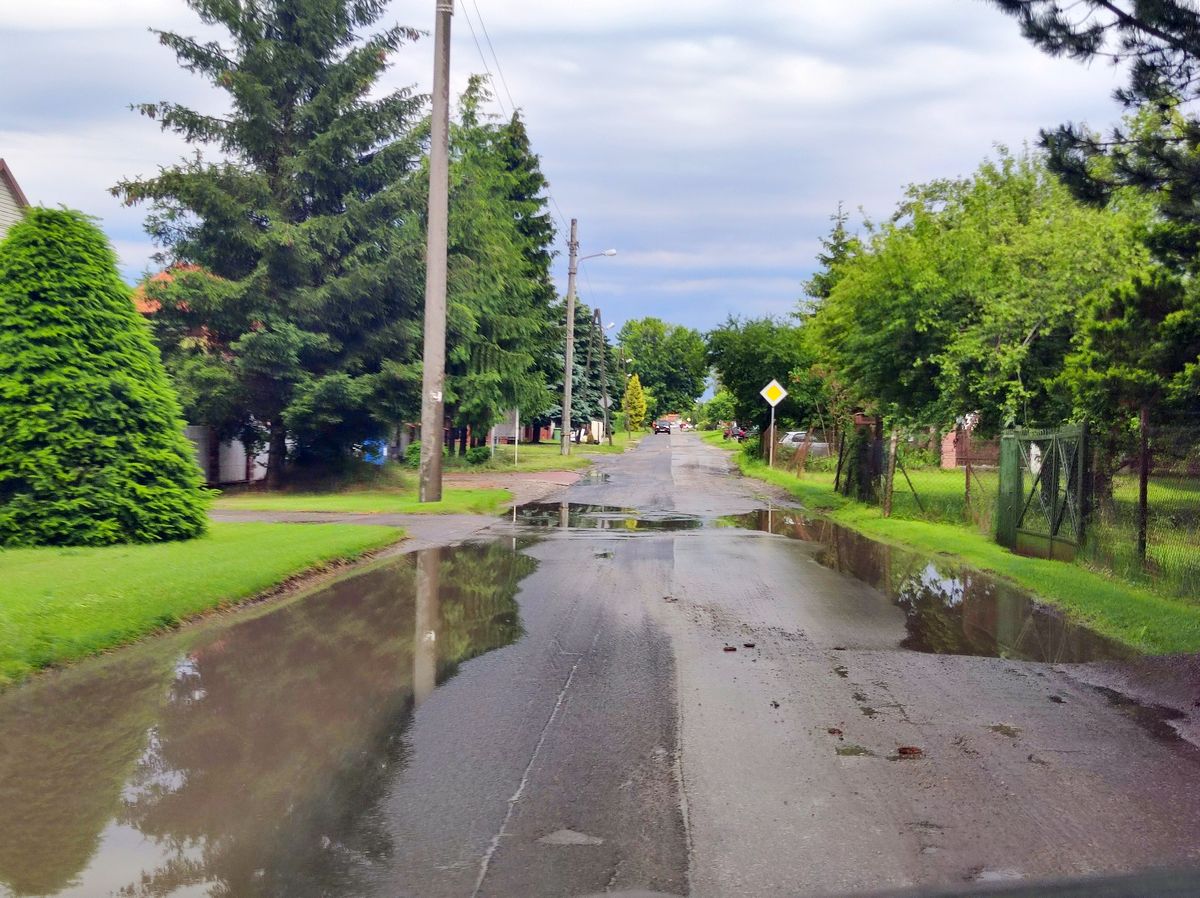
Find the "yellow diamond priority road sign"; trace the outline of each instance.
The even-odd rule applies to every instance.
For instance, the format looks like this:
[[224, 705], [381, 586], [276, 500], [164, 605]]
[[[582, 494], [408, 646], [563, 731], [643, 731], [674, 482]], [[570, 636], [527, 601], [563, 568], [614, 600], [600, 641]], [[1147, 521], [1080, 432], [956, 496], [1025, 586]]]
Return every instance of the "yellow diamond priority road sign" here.
[[773, 407], [777, 406], [788, 394], [785, 388], [775, 380], [773, 380], [760, 391], [760, 395]]

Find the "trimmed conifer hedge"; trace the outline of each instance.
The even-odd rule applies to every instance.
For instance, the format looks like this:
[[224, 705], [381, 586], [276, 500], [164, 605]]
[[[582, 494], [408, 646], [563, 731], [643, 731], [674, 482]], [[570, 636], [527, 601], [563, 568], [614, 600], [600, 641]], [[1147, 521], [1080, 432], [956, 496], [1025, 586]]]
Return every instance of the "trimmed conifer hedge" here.
[[130, 292], [117, 273], [115, 256], [104, 235], [82, 212], [33, 208], [0, 244], [0, 546], [59, 545], [95, 545], [189, 539], [205, 532], [207, 498], [189, 441], [185, 437], [178, 403], [148, 329], [131, 302]]

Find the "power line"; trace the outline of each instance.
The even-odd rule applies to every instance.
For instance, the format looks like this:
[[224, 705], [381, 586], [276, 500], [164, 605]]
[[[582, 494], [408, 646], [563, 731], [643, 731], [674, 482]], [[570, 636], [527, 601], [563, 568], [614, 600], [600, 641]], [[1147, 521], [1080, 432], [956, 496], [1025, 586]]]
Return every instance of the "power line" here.
[[[487, 59], [478, 38], [465, 3], [462, 7], [463, 14], [468, 26], [486, 73], [490, 82], [495, 85], [495, 79], [488, 64]], [[509, 116], [497, 91], [494, 97], [504, 116]], [[482, 28], [482, 19], [479, 20]]]
[[478, 4], [477, 0], [472, 0], [473, 5], [482, 30], [496, 66], [500, 81], [508, 97], [510, 105], [515, 113], [517, 109], [517, 105], [513, 99], [512, 95], [503, 72], [502, 67], [497, 55]]
[[[518, 108], [503, 72], [502, 66], [488, 31], [477, 0], [472, 0], [472, 5], [494, 62], [501, 86], [515, 115]], [[465, 2], [463, 2], [462, 9], [485, 71], [495, 88], [496, 82], [478, 37]], [[547, 188], [546, 195], [553, 207], [564, 232], [569, 230], [567, 218], [553, 194]], [[509, 117], [497, 90], [495, 99], [503, 115]], [[585, 270], [585, 277], [588, 281], [589, 294], [593, 292]]]

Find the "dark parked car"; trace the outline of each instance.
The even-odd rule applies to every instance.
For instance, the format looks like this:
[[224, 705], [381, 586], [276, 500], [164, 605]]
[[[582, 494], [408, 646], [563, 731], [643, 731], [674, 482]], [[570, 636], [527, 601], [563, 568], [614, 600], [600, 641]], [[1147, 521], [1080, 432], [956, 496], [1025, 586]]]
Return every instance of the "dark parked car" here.
[[655, 422], [654, 428], [654, 432], [656, 435], [660, 433], [665, 433], [669, 435], [671, 432], [671, 425], [669, 422], [660, 420]]

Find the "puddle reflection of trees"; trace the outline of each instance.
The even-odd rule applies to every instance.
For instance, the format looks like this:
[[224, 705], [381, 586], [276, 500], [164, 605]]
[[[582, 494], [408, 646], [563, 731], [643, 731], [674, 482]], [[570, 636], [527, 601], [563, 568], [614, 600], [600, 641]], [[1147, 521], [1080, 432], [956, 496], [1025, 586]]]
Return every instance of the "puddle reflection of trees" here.
[[[102, 836], [115, 828], [130, 828], [146, 839], [135, 870], [126, 870], [126, 895], [162, 895], [192, 884], [214, 883], [214, 894], [295, 896], [355, 893], [396, 851], [377, 803], [406, 762], [405, 732], [415, 705], [470, 658], [515, 641], [522, 634], [515, 599], [520, 580], [537, 564], [505, 543], [433, 551], [341, 581], [309, 598], [201, 635], [182, 660], [143, 653], [126, 665], [115, 658], [94, 673], [82, 666], [57, 684], [36, 685], [0, 703], [0, 879], [18, 895], [53, 894], [77, 879], [85, 893], [90, 873], [109, 866]], [[127, 844], [119, 863], [130, 864]]]
[[820, 545], [819, 563], [868, 584], [905, 610], [907, 635], [900, 645], [919, 652], [1013, 658], [1049, 662], [1080, 662], [1128, 657], [1128, 652], [1117, 644], [1067, 620], [1058, 612], [1034, 601], [1028, 593], [993, 576], [882, 543], [821, 518], [806, 518], [785, 510], [765, 510], [735, 519], [739, 524]]

